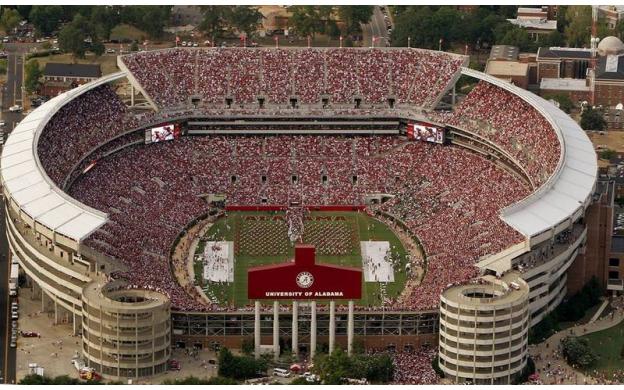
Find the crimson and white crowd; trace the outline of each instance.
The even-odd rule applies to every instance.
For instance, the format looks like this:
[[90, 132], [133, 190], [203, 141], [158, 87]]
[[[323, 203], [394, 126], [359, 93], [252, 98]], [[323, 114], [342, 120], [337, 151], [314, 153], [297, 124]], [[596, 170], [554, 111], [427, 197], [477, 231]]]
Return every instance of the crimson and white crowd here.
[[392, 384], [409, 385], [428, 385], [437, 384], [440, 378], [434, 370], [432, 366], [432, 362], [436, 355], [436, 349], [429, 347], [422, 347], [418, 350], [413, 352], [400, 352], [393, 354], [394, 376]]
[[430, 104], [445, 90], [449, 81], [459, 72], [463, 58], [449, 54], [423, 50], [398, 48], [393, 50], [338, 48], [301, 48], [279, 49], [223, 48], [191, 49], [173, 49], [144, 52], [122, 56], [124, 64], [156, 104], [163, 108], [188, 105], [189, 97], [200, 97], [202, 102], [224, 104], [226, 99], [231, 99], [234, 107], [257, 102], [258, 97], [266, 99], [266, 103], [287, 106], [292, 96], [297, 96], [301, 104], [320, 104], [323, 97], [328, 95], [330, 104], [353, 103], [356, 96], [368, 103], [385, 105], [390, 97], [397, 103], [408, 103], [418, 106]]
[[302, 205], [362, 205], [364, 194], [377, 193], [395, 194], [395, 198], [377, 207], [403, 220], [420, 239], [428, 255], [427, 275], [421, 286], [410, 283], [401, 297], [391, 305], [398, 308], [431, 309], [436, 307], [440, 292], [449, 284], [462, 282], [476, 276], [476, 270], [472, 265], [479, 256], [499, 251], [523, 239], [498, 218], [500, 208], [524, 197], [528, 190], [514, 177], [485, 160], [462, 149], [409, 141], [393, 136], [322, 137], [316, 136], [214, 136], [210, 137], [185, 137], [176, 141], [148, 145], [138, 144], [118, 152], [113, 157], [101, 160], [71, 187], [70, 194], [90, 206], [108, 213], [110, 221], [90, 237], [86, 243], [107, 254], [121, 260], [132, 269], [126, 276], [132, 283], [161, 291], [171, 296], [175, 309], [204, 309], [180, 289], [169, 270], [169, 251], [178, 234], [196, 218], [206, 213], [209, 206], [199, 195], [210, 193], [225, 194], [229, 205], [291, 204], [294, 200]]
[[[170, 271], [169, 252], [179, 233], [210, 209], [201, 194], [226, 194], [228, 205], [363, 205], [365, 194], [392, 194], [391, 200], [374, 207], [402, 221], [421, 242], [427, 256], [427, 272], [422, 283], [409, 278], [403, 293], [387, 305], [397, 309], [423, 310], [437, 308], [441, 291], [450, 285], [467, 281], [478, 274], [473, 264], [479, 257], [498, 252], [524, 239], [499, 218], [500, 209], [527, 196], [531, 190], [511, 174], [488, 161], [461, 148], [409, 141], [398, 136], [231, 136], [185, 137], [175, 141], [144, 145], [139, 134], [123, 134], [148, 118], [173, 116], [169, 111], [143, 115], [141, 120], [131, 114], [109, 85], [87, 92], [61, 109], [47, 125], [39, 138], [38, 153], [43, 167], [54, 182], [61, 186], [67, 177], [77, 178], [68, 190], [73, 197], [109, 214], [109, 221], [87, 239], [86, 244], [128, 265], [129, 272], [120, 273], [134, 285], [160, 291], [170, 296], [175, 310], [216, 310], [216, 305], [207, 308], [181, 288]], [[296, 92], [302, 102], [318, 102], [326, 93], [332, 102], [343, 102], [357, 95], [373, 103], [390, 94], [399, 101], [421, 106], [437, 97], [462, 64], [455, 56], [425, 51], [404, 49], [389, 50], [315, 49], [273, 50], [219, 49], [199, 50], [172, 49], [125, 56], [122, 60], [157, 104], [172, 109], [187, 104], [189, 95], [201, 95], [206, 102], [220, 102], [227, 95], [235, 102], [248, 103], [263, 95], [279, 104]], [[559, 148], [554, 132], [536, 110], [505, 90], [484, 83], [477, 86], [452, 114], [436, 114], [451, 123], [488, 123], [488, 130], [475, 125], [470, 129], [497, 144], [523, 163], [535, 184], [543, 183], [556, 164]], [[101, 160], [81, 177], [74, 172], [78, 162], [106, 140], [121, 136], [79, 165], [80, 170], [93, 159], [132, 141], [133, 145]], [[194, 111], [184, 106], [177, 113]], [[530, 158], [529, 152], [535, 153], [540, 158]]]
[[545, 182], [553, 173], [559, 161], [560, 155], [560, 144], [556, 134], [549, 123], [536, 109], [519, 97], [497, 86], [481, 81], [472, 90], [461, 103], [457, 105], [452, 112], [435, 112], [433, 117], [451, 125], [462, 127], [495, 144], [504, 151], [517, 160], [530, 177], [533, 185], [537, 187]]

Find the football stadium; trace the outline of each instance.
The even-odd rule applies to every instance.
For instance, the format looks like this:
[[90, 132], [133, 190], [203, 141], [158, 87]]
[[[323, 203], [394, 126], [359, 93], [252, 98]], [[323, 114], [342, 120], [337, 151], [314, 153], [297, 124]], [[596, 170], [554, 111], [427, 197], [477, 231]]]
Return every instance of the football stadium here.
[[[550, 102], [509, 83], [468, 68], [468, 57], [444, 52], [405, 48], [177, 48], [128, 54], [117, 57], [119, 71], [59, 95], [30, 113], [12, 132], [5, 144], [0, 167], [10, 248], [44, 308], [54, 311], [54, 321], [71, 323], [82, 340], [81, 352], [88, 364], [107, 378], [144, 378], [164, 372], [173, 348], [220, 346], [239, 349], [244, 342], [253, 343], [256, 353], [289, 351], [308, 357], [340, 346], [350, 353], [355, 343], [396, 353], [399, 378], [402, 353], [416, 353], [422, 359], [408, 363], [413, 375], [438, 352], [440, 369], [459, 383], [510, 383], [527, 363], [528, 331], [560, 303], [566, 294], [567, 270], [585, 246], [587, 229], [584, 217], [596, 185], [597, 163], [592, 144], [578, 125]], [[456, 94], [459, 79], [475, 83], [469, 93]]]

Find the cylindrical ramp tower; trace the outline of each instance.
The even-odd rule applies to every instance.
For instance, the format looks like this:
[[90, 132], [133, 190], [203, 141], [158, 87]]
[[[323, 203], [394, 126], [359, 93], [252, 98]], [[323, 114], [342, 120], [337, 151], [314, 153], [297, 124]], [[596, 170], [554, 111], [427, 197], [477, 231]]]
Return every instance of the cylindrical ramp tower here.
[[171, 321], [170, 302], [167, 296], [154, 291], [129, 288], [123, 284], [115, 282], [102, 286], [95, 281], [85, 287], [83, 293], [82, 353], [86, 364], [107, 378], [120, 380], [147, 377], [167, 371], [167, 362], [171, 353]]
[[528, 304], [529, 287], [525, 281], [521, 279], [520, 274], [514, 271], [499, 278], [492, 276], [485, 276], [471, 283], [448, 288], [441, 294], [439, 345], [439, 366], [446, 376], [458, 383], [489, 384], [509, 384], [525, 367], [528, 354], [529, 311]]

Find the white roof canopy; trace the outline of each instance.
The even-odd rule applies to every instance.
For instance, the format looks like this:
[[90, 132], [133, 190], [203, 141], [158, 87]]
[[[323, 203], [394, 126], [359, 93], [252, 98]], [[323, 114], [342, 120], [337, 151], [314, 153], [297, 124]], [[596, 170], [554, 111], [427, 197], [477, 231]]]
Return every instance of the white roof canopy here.
[[76, 97], [103, 84], [125, 77], [123, 71], [107, 76], [64, 93], [52, 99], [36, 109], [19, 123], [7, 139], [0, 160], [0, 174], [2, 182], [13, 202], [24, 212], [40, 224], [54, 231], [77, 241], [81, 241], [106, 222], [107, 218], [106, 214], [85, 205], [72, 198], [56, 186], [47, 175], [41, 166], [37, 153], [37, 143], [40, 133], [47, 123], [60, 108]]
[[553, 127], [561, 144], [561, 154], [556, 170], [546, 183], [524, 199], [502, 210], [501, 217], [508, 224], [527, 237], [532, 237], [552, 229], [567, 221], [581, 209], [585, 208], [588, 204], [594, 191], [597, 177], [597, 160], [593, 145], [585, 133], [576, 122], [550, 102], [532, 93], [496, 78], [464, 67], [462, 73], [485, 81], [498, 86], [520, 97], [538, 110]]

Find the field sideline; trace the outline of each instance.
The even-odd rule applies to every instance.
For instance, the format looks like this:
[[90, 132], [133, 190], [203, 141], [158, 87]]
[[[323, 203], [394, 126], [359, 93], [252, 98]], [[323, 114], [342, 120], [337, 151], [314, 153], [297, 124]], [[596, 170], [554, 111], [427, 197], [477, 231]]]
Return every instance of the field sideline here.
[[[196, 280], [208, 295], [216, 298], [221, 305], [232, 304], [239, 306], [250, 304], [247, 298], [247, 268], [256, 266], [283, 262], [293, 257], [293, 248], [288, 238], [285, 221], [280, 219], [285, 215], [281, 212], [229, 212], [227, 216], [216, 221], [199, 243], [195, 255], [202, 255], [206, 241], [234, 241], [235, 251], [235, 260], [234, 283], [205, 283], [202, 279], [202, 264], [200, 260], [194, 263]], [[355, 212], [329, 212], [315, 211], [310, 213], [311, 220], [305, 221], [304, 243], [317, 245], [317, 262], [362, 268], [362, 261], [360, 253], [360, 240], [389, 241], [393, 258], [399, 259], [399, 264], [395, 269], [395, 282], [385, 284], [386, 297], [396, 297], [403, 289], [407, 276], [404, 270], [406, 262], [406, 251], [399, 239], [385, 224], [363, 213]], [[356, 304], [376, 306], [381, 304], [382, 283], [363, 281], [362, 292], [363, 299]], [[332, 254], [321, 254], [324, 252], [337, 252]]]

